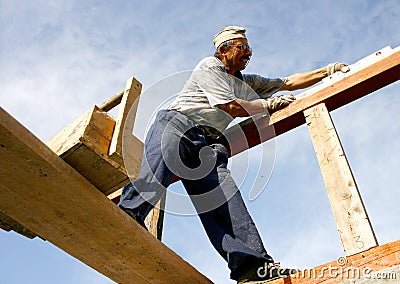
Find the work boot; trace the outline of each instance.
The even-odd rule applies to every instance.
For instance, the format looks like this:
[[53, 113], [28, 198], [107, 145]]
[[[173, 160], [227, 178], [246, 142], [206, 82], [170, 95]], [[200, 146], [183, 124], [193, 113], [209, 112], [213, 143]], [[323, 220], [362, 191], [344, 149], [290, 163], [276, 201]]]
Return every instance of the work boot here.
[[271, 281], [280, 278], [285, 278], [293, 274], [300, 272], [300, 270], [296, 269], [282, 268], [279, 263], [266, 263], [264, 266], [253, 268], [246, 271], [237, 281], [238, 284], [251, 283], [264, 283], [264, 281]]

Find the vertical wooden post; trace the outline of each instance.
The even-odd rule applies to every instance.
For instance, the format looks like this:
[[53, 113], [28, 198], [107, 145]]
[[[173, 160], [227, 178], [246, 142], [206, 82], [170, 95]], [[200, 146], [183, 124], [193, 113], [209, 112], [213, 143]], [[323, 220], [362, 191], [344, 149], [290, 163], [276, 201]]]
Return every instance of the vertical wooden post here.
[[[122, 96], [112, 139], [110, 145], [109, 152], [110, 158], [116, 161], [120, 164], [124, 164], [128, 175], [133, 177], [136, 172], [138, 177], [143, 152], [143, 148], [138, 146], [142, 144], [130, 131], [133, 129], [140, 95], [142, 86], [133, 76], [127, 80], [124, 92]], [[165, 200], [166, 198], [165, 193], [163, 197], [150, 212], [145, 221], [147, 228], [151, 234], [161, 240], [164, 214]], [[125, 153], [122, 152], [123, 135], [127, 135], [125, 137]], [[123, 130], [127, 130], [125, 134]]]
[[322, 103], [308, 109], [304, 111], [305, 117], [321, 170], [324, 181], [339, 233], [346, 255], [350, 255], [361, 252], [378, 245], [373, 229], [369, 220], [354, 178], [344, 152], [338, 136], [326, 105]]
[[[109, 155], [112, 156], [116, 154], [120, 159], [122, 155], [122, 138], [125, 129], [132, 129], [135, 121], [138, 104], [142, 86], [140, 82], [133, 77], [132, 77], [127, 80], [123, 96], [122, 96], [113, 135], [111, 141], [109, 151]], [[130, 116], [127, 115], [131, 112]]]
[[145, 220], [145, 224], [151, 234], [157, 238], [157, 239], [162, 240], [163, 223], [164, 219], [164, 212], [165, 208], [166, 198], [167, 191], [165, 191], [160, 199], [155, 206], [149, 213]]

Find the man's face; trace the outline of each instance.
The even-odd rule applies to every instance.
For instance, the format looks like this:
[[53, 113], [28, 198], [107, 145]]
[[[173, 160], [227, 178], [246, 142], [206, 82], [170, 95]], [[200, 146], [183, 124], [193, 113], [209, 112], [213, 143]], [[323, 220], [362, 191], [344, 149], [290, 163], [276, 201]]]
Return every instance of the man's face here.
[[252, 55], [252, 51], [249, 47], [247, 39], [235, 39], [233, 45], [229, 46], [227, 50], [226, 49], [224, 53], [227, 63], [226, 61], [228, 70], [229, 69], [230, 73], [233, 72], [244, 70], [249, 60]]

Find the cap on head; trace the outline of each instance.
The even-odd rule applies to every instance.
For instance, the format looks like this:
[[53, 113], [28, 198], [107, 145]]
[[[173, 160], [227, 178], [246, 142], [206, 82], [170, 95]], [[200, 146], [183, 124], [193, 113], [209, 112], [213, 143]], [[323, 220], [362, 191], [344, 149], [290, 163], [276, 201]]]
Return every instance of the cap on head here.
[[246, 29], [242, 27], [236, 26], [227, 26], [215, 35], [213, 41], [215, 47], [218, 48], [219, 45], [226, 41], [234, 39], [242, 38], [246, 38], [245, 31], [246, 33]]

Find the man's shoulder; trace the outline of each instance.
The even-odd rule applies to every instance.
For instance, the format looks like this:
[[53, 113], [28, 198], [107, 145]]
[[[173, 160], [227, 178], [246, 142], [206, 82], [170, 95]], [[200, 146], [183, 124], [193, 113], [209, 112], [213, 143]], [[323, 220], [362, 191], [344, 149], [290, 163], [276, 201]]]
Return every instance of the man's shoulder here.
[[199, 61], [200, 62], [196, 65], [195, 70], [202, 70], [211, 68], [216, 67], [223, 68], [224, 66], [222, 62], [217, 58], [214, 56], [208, 56]]

